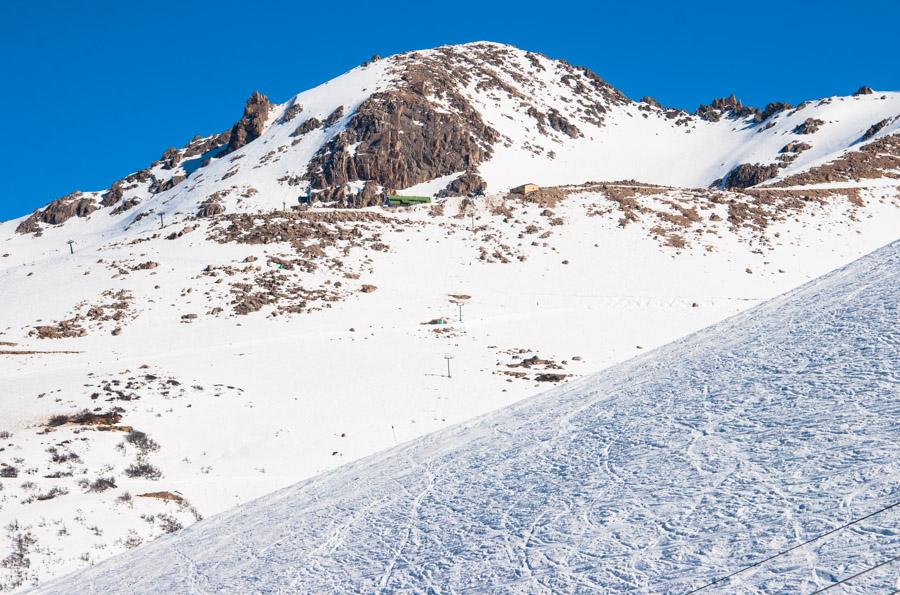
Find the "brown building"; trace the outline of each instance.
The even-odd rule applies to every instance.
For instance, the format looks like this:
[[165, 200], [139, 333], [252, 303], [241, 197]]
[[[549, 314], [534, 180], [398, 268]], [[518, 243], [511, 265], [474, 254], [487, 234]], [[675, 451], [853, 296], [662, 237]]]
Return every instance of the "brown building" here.
[[511, 189], [510, 193], [526, 195], [539, 190], [540, 188], [539, 186], [533, 183], [527, 183], [520, 186]]

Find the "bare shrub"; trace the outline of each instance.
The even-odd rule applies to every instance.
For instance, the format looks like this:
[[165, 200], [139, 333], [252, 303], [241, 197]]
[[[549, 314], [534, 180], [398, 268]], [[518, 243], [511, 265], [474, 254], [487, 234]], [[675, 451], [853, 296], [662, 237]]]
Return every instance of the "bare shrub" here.
[[129, 534], [122, 542], [124, 546], [128, 549], [133, 549], [142, 545], [143, 541], [139, 535], [133, 530], [129, 530]]
[[60, 464], [71, 463], [80, 463], [81, 461], [80, 457], [75, 452], [65, 452], [61, 453], [54, 447], [52, 447], [47, 450], [51, 455], [51, 462]]
[[59, 496], [67, 495], [70, 491], [64, 487], [53, 487], [47, 492], [36, 495], [35, 499], [39, 501], [44, 501], [53, 499]]
[[11, 575], [10, 582], [0, 584], [0, 588], [7, 590], [12, 590], [21, 586], [28, 577], [28, 570], [31, 565], [29, 555], [31, 547], [37, 544], [37, 539], [28, 531], [22, 531], [17, 522], [13, 522], [7, 528], [12, 552], [0, 561], [0, 567], [8, 569]]
[[105, 478], [101, 477], [88, 484], [87, 491], [93, 493], [99, 493], [117, 487], [114, 477], [107, 477]]
[[152, 480], [158, 480], [162, 475], [161, 471], [156, 467], [146, 462], [138, 462], [125, 469], [125, 474], [129, 477], [136, 478], [141, 477]]
[[130, 433], [126, 436], [125, 441], [139, 450], [143, 454], [159, 450], [159, 444], [143, 432], [135, 430]]
[[174, 517], [165, 513], [161, 513], [155, 516], [159, 522], [161, 529], [166, 533], [172, 533], [183, 528], [183, 525]]

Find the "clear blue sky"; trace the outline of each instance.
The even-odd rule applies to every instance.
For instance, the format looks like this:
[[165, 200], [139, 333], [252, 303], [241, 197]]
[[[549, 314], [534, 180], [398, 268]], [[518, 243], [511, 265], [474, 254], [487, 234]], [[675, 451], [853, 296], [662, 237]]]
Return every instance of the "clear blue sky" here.
[[167, 147], [183, 145], [193, 134], [223, 131], [239, 117], [246, 97], [257, 88], [277, 102], [346, 71], [373, 55], [479, 40], [504, 42], [589, 67], [634, 99], [651, 94], [664, 104], [693, 110], [699, 103], [731, 93], [756, 106], [774, 100], [798, 101], [834, 94], [849, 94], [864, 83], [880, 90], [900, 90], [896, 28], [900, 18], [900, 1], [691, 2], [685, 1], [500, 2], [457, 0], [450, 2], [259, 2], [222, 0], [207, 2], [73, 0], [53, 1], [3, 0], [0, 10], [0, 107], [3, 137], [0, 152], [0, 220], [20, 216], [69, 191], [99, 189], [158, 158]]

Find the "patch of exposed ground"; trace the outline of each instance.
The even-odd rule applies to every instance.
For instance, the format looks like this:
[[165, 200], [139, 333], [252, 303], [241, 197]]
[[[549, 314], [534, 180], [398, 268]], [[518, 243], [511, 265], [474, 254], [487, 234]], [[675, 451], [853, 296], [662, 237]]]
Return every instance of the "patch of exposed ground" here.
[[[349, 258], [355, 251], [364, 258], [366, 253], [389, 251], [382, 234], [389, 229], [400, 229], [413, 224], [408, 221], [368, 211], [308, 211], [292, 210], [288, 212], [226, 215], [216, 219], [209, 229], [208, 238], [216, 242], [283, 247], [283, 253], [267, 255], [264, 262], [251, 257], [233, 265], [209, 266], [200, 274], [217, 278], [214, 285], [226, 280], [229, 294], [228, 302], [234, 314], [242, 315], [261, 310], [264, 306], [272, 306], [272, 315], [303, 313], [331, 307], [331, 303], [345, 298], [353, 291], [364, 289], [364, 284], [353, 283], [362, 272], [358, 258]], [[363, 265], [371, 260], [365, 257]]]
[[122, 331], [123, 326], [132, 321], [138, 316], [133, 306], [133, 295], [128, 290], [106, 290], [101, 294], [99, 299], [94, 303], [82, 302], [75, 306], [73, 315], [65, 319], [49, 324], [34, 325], [28, 335], [41, 339], [55, 339], [79, 337], [85, 336], [91, 330], [95, 331], [108, 330], [114, 335], [119, 335]]
[[574, 364], [584, 363], [580, 356], [575, 356], [557, 361], [553, 359], [539, 356], [530, 349], [522, 348], [512, 348], [497, 351], [499, 356], [510, 361], [497, 360], [493, 374], [506, 377], [506, 382], [523, 381], [529, 381], [537, 384], [544, 383], [558, 383], [566, 380], [575, 374], [568, 369]]
[[769, 186], [773, 187], [787, 187], [839, 182], [859, 182], [866, 179], [890, 178], [900, 180], [900, 134], [892, 134], [873, 141], [855, 150], [846, 151], [841, 157], [822, 165], [788, 177]]
[[506, 222], [516, 223], [516, 204], [529, 204], [544, 208], [541, 214], [547, 218], [547, 226], [529, 224], [520, 231], [519, 238], [534, 236], [533, 245], [539, 245], [539, 240], [550, 236], [554, 225], [564, 225], [564, 221], [556, 216], [553, 208], [574, 196], [589, 196], [593, 199], [586, 207], [588, 216], [616, 217], [618, 226], [625, 228], [636, 223], [663, 246], [679, 249], [697, 245], [711, 246], [706, 240], [707, 235], [729, 231], [743, 238], [764, 244], [770, 241], [766, 231], [773, 223], [783, 221], [806, 209], [820, 208], [836, 201], [845, 208], [849, 219], [855, 219], [856, 210], [864, 205], [859, 189], [778, 190], [762, 188], [728, 191], [705, 188], [690, 189], [656, 186], [629, 181], [608, 183], [592, 182], [584, 184], [545, 188], [524, 196], [511, 193], [493, 211], [503, 216]]

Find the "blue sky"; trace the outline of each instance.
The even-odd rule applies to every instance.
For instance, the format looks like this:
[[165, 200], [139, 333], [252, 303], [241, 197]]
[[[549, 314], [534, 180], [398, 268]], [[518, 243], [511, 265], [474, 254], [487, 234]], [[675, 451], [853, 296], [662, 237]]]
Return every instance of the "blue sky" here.
[[99, 189], [158, 158], [167, 147], [183, 145], [193, 134], [223, 131], [239, 117], [246, 97], [256, 88], [277, 102], [350, 69], [371, 56], [475, 40], [506, 42], [589, 67], [632, 98], [653, 95], [664, 104], [693, 110], [701, 102], [732, 93], [753, 105], [850, 93], [864, 83], [880, 90], [900, 90], [900, 69], [897, 65], [896, 25], [900, 20], [900, 1], [814, 2], [602, 2], [416, 2], [197, 2], [45, 1], [5, 0], [0, 11], [0, 104], [3, 140], [0, 150], [0, 220], [20, 216], [69, 191]]

